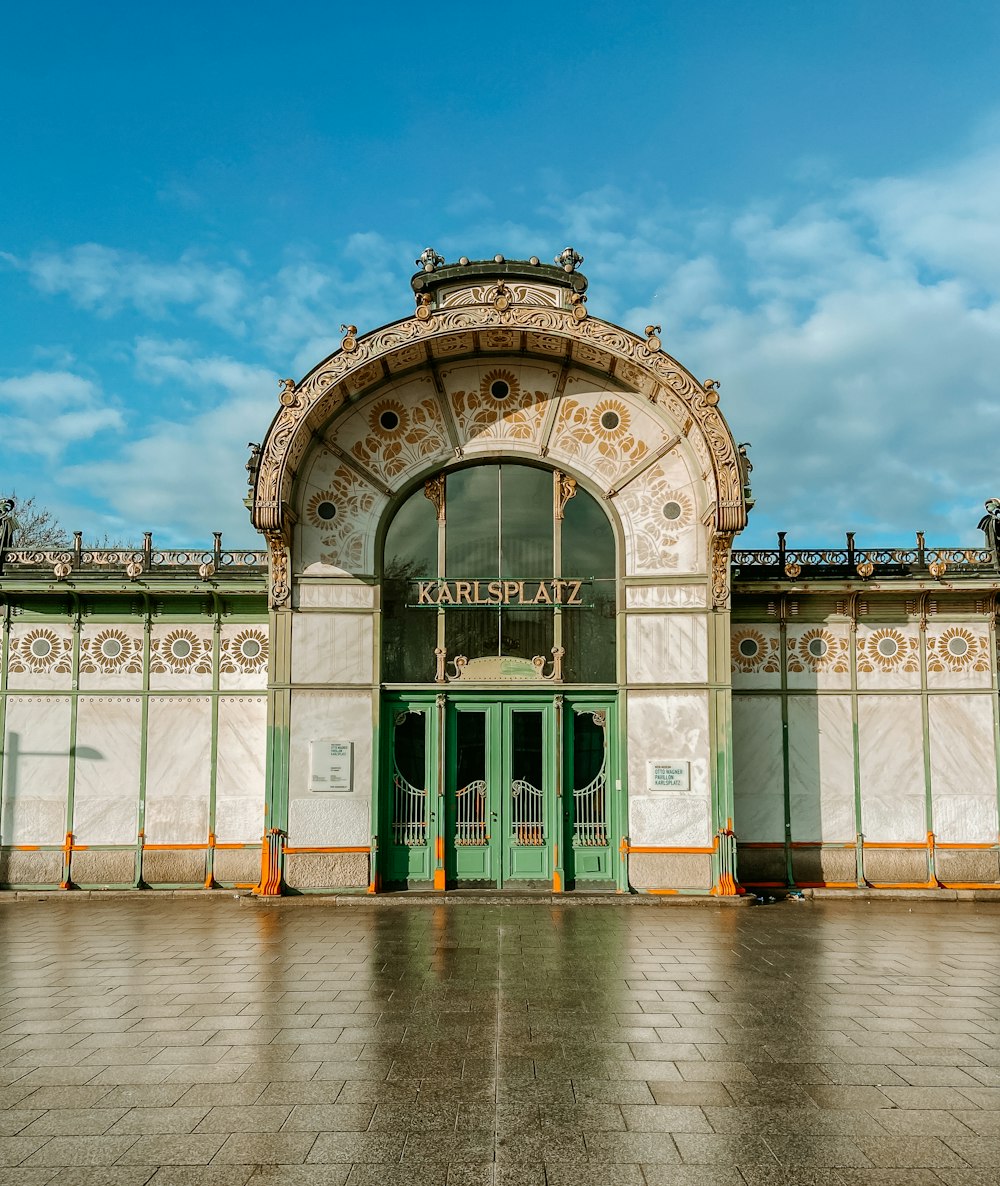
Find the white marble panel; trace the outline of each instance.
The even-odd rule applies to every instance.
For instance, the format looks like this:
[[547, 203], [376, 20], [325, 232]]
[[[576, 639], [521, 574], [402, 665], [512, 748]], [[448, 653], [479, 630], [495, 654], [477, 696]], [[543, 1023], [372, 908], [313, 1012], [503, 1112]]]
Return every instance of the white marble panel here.
[[[631, 842], [635, 844], [668, 845], [711, 845], [711, 755], [708, 696], [705, 692], [666, 693], [630, 692], [627, 698], [628, 724], [628, 757]], [[647, 761], [674, 759], [690, 761], [691, 791], [651, 796], [646, 793]]]
[[780, 634], [777, 624], [732, 622], [730, 638], [730, 654], [733, 689], [744, 688], [760, 689], [767, 688], [781, 688], [781, 663]]
[[925, 840], [927, 830], [925, 802], [921, 707], [919, 696], [872, 696], [858, 697], [858, 718], [863, 832], [866, 840], [874, 842], [913, 842]]
[[149, 703], [147, 753], [145, 839], [150, 844], [187, 843], [204, 843], [208, 841], [211, 752], [211, 698], [197, 697], [152, 697]]
[[[452, 415], [463, 450], [467, 454], [492, 452], [496, 450], [539, 453], [542, 445], [541, 435], [551, 397], [559, 377], [558, 367], [499, 354], [440, 368], [441, 379], [448, 396]], [[492, 394], [492, 383], [501, 380], [507, 384], [508, 396], [498, 401]]]
[[708, 673], [707, 647], [708, 643], [708, 625], [706, 616], [695, 614], [645, 614], [628, 615], [626, 629], [628, 682], [633, 683], [651, 683], [662, 684], [706, 682]]
[[84, 844], [132, 844], [136, 843], [139, 792], [142, 706], [140, 697], [88, 696], [79, 698], [78, 706], [73, 830], [75, 841]]
[[220, 636], [219, 687], [223, 690], [263, 690], [267, 688], [270, 644], [268, 623], [227, 623], [222, 625]]
[[350, 583], [340, 580], [302, 580], [297, 582], [293, 590], [294, 605], [298, 608], [321, 608], [328, 609], [346, 608], [374, 609], [376, 587], [370, 584]]
[[691, 798], [683, 792], [629, 797], [629, 842], [635, 846], [706, 847], [712, 843], [710, 804], [701, 798]]
[[11, 696], [7, 698], [5, 725], [2, 812], [0, 835], [4, 844], [60, 844], [65, 839], [69, 770], [71, 702], [67, 696]]
[[[338, 577], [374, 572], [374, 544], [379, 518], [388, 502], [387, 497], [328, 449], [319, 446], [312, 454], [297, 485], [297, 508], [299, 520], [295, 528], [292, 565], [295, 572]], [[318, 512], [327, 501], [335, 508], [331, 518], [323, 518]]]
[[370, 844], [370, 801], [351, 796], [325, 797], [314, 796], [310, 799], [298, 798], [291, 800], [289, 807], [289, 846], [362, 846]]
[[734, 828], [740, 841], [751, 842], [784, 842], [784, 805], [781, 704], [776, 696], [734, 696], [732, 704], [733, 718]]
[[355, 613], [310, 613], [294, 614], [292, 622], [292, 682], [297, 683], [371, 683], [373, 676], [373, 624], [370, 615]]
[[80, 688], [87, 690], [141, 690], [143, 681], [144, 630], [142, 625], [132, 621], [113, 624], [85, 623], [81, 630], [80, 651]]
[[[288, 838], [288, 844], [368, 844], [367, 833], [363, 841], [356, 838], [362, 811], [351, 802], [363, 803], [366, 813], [371, 800], [371, 767], [372, 701], [370, 695], [316, 691], [295, 691], [292, 695], [292, 718], [291, 751], [289, 755], [288, 795], [290, 799], [332, 804], [327, 808], [294, 810], [292, 820], [319, 822], [320, 818], [336, 829], [349, 827], [351, 839], [330, 840], [330, 830], [324, 831], [324, 840], [293, 828]], [[353, 745], [353, 789], [350, 793], [310, 791], [310, 741], [350, 741]]]
[[692, 481], [683, 459], [676, 451], [652, 466], [624, 488], [613, 500], [621, 519], [624, 534], [626, 574], [680, 574], [705, 572], [707, 568], [707, 529], [701, 522], [700, 509], [705, 500], [703, 485]]
[[796, 621], [788, 626], [786, 638], [786, 661], [788, 688], [796, 690], [801, 689], [848, 690], [851, 685], [850, 631], [847, 623], [812, 623]]
[[854, 782], [853, 734], [850, 697], [845, 696], [800, 696], [788, 699], [789, 750], [789, 774], [792, 840], [799, 841], [850, 842], [856, 837]]
[[253, 842], [261, 838], [264, 827], [265, 770], [267, 732], [267, 697], [255, 697], [221, 697], [219, 703], [216, 790], [216, 838], [221, 843]]
[[568, 390], [561, 401], [548, 443], [549, 455], [554, 462], [562, 463], [594, 480], [602, 490], [607, 490], [644, 461], [668, 438], [668, 430], [647, 399], [623, 392]]
[[993, 697], [987, 693], [948, 696], [932, 696], [929, 700], [931, 775], [934, 832], [939, 841], [953, 843], [978, 843], [996, 840], [998, 832], [996, 762], [993, 710]]
[[155, 690], [210, 690], [213, 682], [213, 656], [214, 642], [212, 625], [202, 624], [175, 624], [153, 623], [150, 640], [150, 689]]
[[901, 623], [883, 626], [859, 623], [856, 639], [857, 687], [862, 690], [916, 689], [920, 687], [920, 633], [915, 625]]
[[630, 609], [649, 608], [657, 609], [686, 608], [706, 608], [708, 603], [707, 584], [687, 584], [677, 585], [657, 584], [655, 585], [628, 585], [625, 591], [626, 607]]
[[73, 630], [68, 623], [46, 623], [16, 624], [11, 626], [8, 656], [8, 688], [12, 690], [69, 689], [72, 683]]
[[992, 646], [988, 627], [980, 622], [944, 623], [935, 620], [928, 623], [926, 634], [927, 668], [927, 684], [929, 689], [974, 688], [991, 688], [993, 677]]

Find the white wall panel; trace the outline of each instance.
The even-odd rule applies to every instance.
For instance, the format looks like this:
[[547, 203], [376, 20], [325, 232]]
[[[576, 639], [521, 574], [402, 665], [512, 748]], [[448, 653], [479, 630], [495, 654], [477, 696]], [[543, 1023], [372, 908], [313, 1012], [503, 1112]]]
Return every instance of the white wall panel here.
[[850, 698], [846, 696], [796, 697], [788, 699], [789, 743], [789, 776], [792, 841], [852, 842], [856, 836], [853, 747], [853, 733]]
[[751, 697], [733, 696], [734, 829], [741, 842], [784, 842], [784, 809], [781, 705], [779, 697]]
[[136, 843], [141, 749], [141, 699], [137, 696], [88, 696], [79, 698], [78, 707], [73, 832], [75, 841], [84, 844], [132, 844]]
[[222, 697], [219, 703], [217, 783], [216, 788], [216, 837], [219, 843], [253, 842], [260, 839], [264, 830], [265, 764], [267, 733], [267, 697]]
[[861, 696], [858, 702], [858, 715], [862, 805], [862, 830], [866, 840], [875, 842], [922, 841], [926, 839], [926, 822], [922, 736], [921, 701], [917, 696]]
[[207, 843], [208, 837], [211, 760], [211, 702], [209, 697], [154, 697], [150, 699], [147, 751], [145, 838], [151, 844]]
[[292, 644], [292, 681], [298, 683], [371, 683], [373, 676], [373, 629], [371, 616], [361, 614], [309, 613], [293, 615]]
[[932, 696], [929, 701], [931, 775], [934, 832], [938, 841], [956, 843], [996, 842], [998, 828], [996, 766], [992, 696], [980, 694]]
[[71, 703], [68, 697], [10, 695], [7, 700], [4, 745], [2, 812], [0, 819], [0, 838], [4, 844], [60, 844], [65, 840], [69, 768]]
[[707, 678], [707, 652], [708, 640], [707, 617], [694, 614], [645, 614], [629, 615], [627, 619], [627, 669], [629, 683], [658, 683], [706, 682]]

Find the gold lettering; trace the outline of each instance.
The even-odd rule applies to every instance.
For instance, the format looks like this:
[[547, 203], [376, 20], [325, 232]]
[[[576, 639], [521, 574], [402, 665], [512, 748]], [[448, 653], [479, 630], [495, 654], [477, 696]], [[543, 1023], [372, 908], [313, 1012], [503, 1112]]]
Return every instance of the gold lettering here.
[[564, 587], [569, 583], [561, 579], [553, 579], [552, 583], [554, 604], [558, 605], [562, 605], [563, 591]]
[[582, 605], [583, 603], [580, 596], [580, 592], [582, 581], [572, 581], [567, 582], [570, 586], [570, 593], [566, 603], [568, 605]]
[[483, 603], [495, 605], [501, 603], [503, 595], [502, 584], [500, 581], [491, 581], [487, 586], [487, 591], [491, 598]]
[[437, 604], [440, 606], [454, 603], [454, 598], [449, 582], [442, 582], [439, 593]]
[[552, 604], [552, 597], [548, 589], [548, 582], [539, 580], [537, 592], [532, 604]]
[[436, 603], [431, 594], [436, 587], [435, 581], [420, 581], [418, 593], [418, 605], [435, 605]]
[[518, 581], [517, 599], [519, 604], [525, 604], [526, 600], [524, 595], [525, 581]]
[[477, 580], [473, 582], [473, 603], [478, 605], [483, 603], [484, 599], [480, 589], [481, 581]]
[[512, 597], [518, 592], [519, 582], [513, 580], [503, 581], [503, 604], [510, 604]]
[[473, 604], [471, 594], [471, 583], [467, 581], [457, 581], [455, 584], [455, 600], [456, 604], [460, 603], [464, 601], [468, 604]]

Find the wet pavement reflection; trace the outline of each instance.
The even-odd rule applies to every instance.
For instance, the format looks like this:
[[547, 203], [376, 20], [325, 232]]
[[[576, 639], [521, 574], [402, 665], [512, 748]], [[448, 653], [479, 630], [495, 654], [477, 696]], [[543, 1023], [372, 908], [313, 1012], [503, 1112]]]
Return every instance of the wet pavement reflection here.
[[173, 899], [0, 901], [0, 1185], [255, 1184], [498, 1186], [751, 1186], [874, 1183], [897, 1186], [1000, 1186], [1000, 906], [990, 903], [784, 903], [747, 909], [634, 905], [311, 903]]

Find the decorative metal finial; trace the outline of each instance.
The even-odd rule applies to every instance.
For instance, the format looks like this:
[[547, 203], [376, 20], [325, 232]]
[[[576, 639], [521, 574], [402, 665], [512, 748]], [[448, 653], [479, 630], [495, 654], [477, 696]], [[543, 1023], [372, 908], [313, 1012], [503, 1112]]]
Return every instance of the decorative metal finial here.
[[661, 342], [658, 336], [662, 331], [661, 326], [650, 324], [645, 327], [646, 341], [646, 348], [649, 353], [654, 354], [660, 351], [661, 347]]
[[357, 326], [348, 324], [341, 324], [340, 330], [344, 336], [342, 340], [341, 348], [343, 352], [350, 353], [357, 349]]
[[719, 388], [720, 384], [717, 379], [710, 378], [703, 381], [702, 385], [706, 393], [706, 402], [713, 407], [719, 403]]
[[247, 447], [250, 451], [250, 456], [246, 463], [246, 468], [248, 476], [248, 486], [251, 491], [254, 489], [260, 464], [262, 448], [260, 443], [249, 442]]
[[554, 258], [554, 262], [562, 267], [564, 271], [571, 273], [575, 272], [576, 268], [584, 262], [584, 258], [571, 247], [566, 247], [561, 253]]
[[440, 266], [443, 266], [446, 262], [444, 257], [440, 255], [431, 247], [426, 247], [415, 261], [415, 265], [422, 268], [423, 272], [432, 273]]
[[984, 505], [986, 513], [979, 522], [978, 528], [984, 532], [987, 550], [992, 554], [992, 559], [995, 566], [1000, 569], [1000, 498], [988, 498]]
[[278, 379], [279, 389], [279, 403], [285, 407], [290, 407], [297, 404], [296, 384], [294, 379], [290, 378]]

